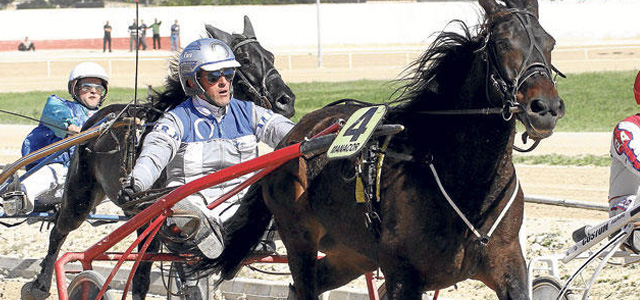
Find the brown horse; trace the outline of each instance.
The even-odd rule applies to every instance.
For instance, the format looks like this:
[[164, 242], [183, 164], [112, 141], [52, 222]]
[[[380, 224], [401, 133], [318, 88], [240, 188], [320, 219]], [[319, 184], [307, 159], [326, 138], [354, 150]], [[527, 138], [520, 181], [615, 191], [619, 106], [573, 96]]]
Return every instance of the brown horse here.
[[[126, 177], [135, 155], [139, 149], [135, 149], [135, 135], [123, 126], [112, 130], [100, 137], [77, 146], [68, 173], [63, 197], [54, 226], [50, 232], [48, 253], [41, 263], [42, 269], [35, 280], [22, 286], [22, 299], [46, 299], [49, 295], [54, 264], [61, 246], [70, 232], [78, 228], [86, 219], [89, 213], [107, 196], [111, 199], [117, 199], [117, 194], [122, 185], [120, 179]], [[249, 100], [288, 117], [294, 116], [295, 96], [275, 68], [273, 54], [262, 47], [256, 39], [251, 21], [245, 16], [243, 34], [230, 34], [208, 25], [206, 28], [209, 36], [223, 41], [230, 46], [241, 65], [237, 71], [237, 77], [233, 80], [234, 98]], [[177, 61], [172, 61], [172, 74], [168, 76], [164, 91], [152, 97], [152, 105], [125, 108], [124, 104], [115, 104], [103, 108], [88, 120], [83, 129], [87, 129], [110, 114], [120, 114], [124, 117], [136, 116], [150, 125], [161, 116], [163, 111], [171, 109], [186, 99], [178, 78]], [[133, 281], [133, 299], [144, 299], [149, 286], [151, 262], [142, 262]], [[161, 244], [154, 242], [148, 251], [158, 250]], [[127, 214], [134, 214], [123, 206]]]
[[[227, 225], [226, 248], [221, 257], [201, 268], [222, 272], [222, 279], [230, 279], [256, 244], [273, 214], [287, 253], [294, 284], [289, 298], [315, 300], [320, 293], [342, 286], [366, 272], [380, 268], [385, 276], [389, 299], [419, 299], [424, 291], [444, 288], [469, 278], [481, 281], [496, 292], [498, 299], [528, 299], [526, 267], [518, 237], [523, 217], [523, 197], [512, 160], [516, 118], [522, 122], [530, 139], [539, 140], [551, 135], [556, 123], [564, 114], [564, 103], [558, 95], [552, 75], [551, 54], [555, 41], [538, 23], [537, 0], [506, 1], [504, 6], [492, 0], [480, 0], [486, 20], [475, 35], [459, 20], [462, 33], [443, 32], [414, 65], [405, 85], [398, 91], [398, 98], [390, 103], [385, 122], [403, 124], [407, 129], [390, 140], [381, 172], [379, 202], [374, 196], [369, 202], [359, 203], [354, 167], [368, 169], [361, 158], [329, 160], [324, 155], [292, 161], [264, 179], [250, 191], [236, 215]], [[340, 119], [346, 119], [360, 106], [347, 101], [347, 105], [330, 106], [306, 115], [293, 129], [284, 144], [299, 142]], [[371, 146], [381, 145], [383, 141], [374, 139]], [[318, 250], [327, 255], [317, 260]]]

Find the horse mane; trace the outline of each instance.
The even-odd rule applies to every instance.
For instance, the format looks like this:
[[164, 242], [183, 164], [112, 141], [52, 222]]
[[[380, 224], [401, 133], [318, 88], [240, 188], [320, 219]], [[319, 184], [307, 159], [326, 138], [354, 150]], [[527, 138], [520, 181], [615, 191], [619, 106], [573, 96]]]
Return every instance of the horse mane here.
[[402, 77], [398, 80], [404, 83], [392, 93], [397, 97], [390, 103], [395, 104], [409, 102], [415, 99], [438, 99], [445, 100], [458, 99], [459, 89], [464, 83], [468, 73], [471, 69], [475, 56], [474, 52], [482, 46], [487, 33], [482, 29], [472, 35], [472, 29], [460, 20], [452, 20], [450, 24], [458, 25], [462, 32], [444, 31], [440, 32], [434, 41], [422, 55], [408, 66], [402, 73]]
[[149, 96], [149, 100], [154, 108], [163, 111], [167, 111], [174, 108], [180, 104], [186, 99], [186, 95], [181, 85], [179, 77], [178, 62], [179, 58], [177, 54], [169, 60], [169, 73], [165, 80], [164, 87], [164, 91], [159, 91], [152, 89], [153, 93]]

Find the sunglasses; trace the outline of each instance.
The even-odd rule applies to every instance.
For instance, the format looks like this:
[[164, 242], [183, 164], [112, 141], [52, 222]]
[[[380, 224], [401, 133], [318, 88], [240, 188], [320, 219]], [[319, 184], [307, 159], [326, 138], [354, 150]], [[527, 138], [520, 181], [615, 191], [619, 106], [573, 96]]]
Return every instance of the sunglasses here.
[[106, 90], [104, 86], [100, 84], [86, 83], [82, 83], [79, 88], [80, 92], [85, 93], [89, 92], [93, 89], [95, 89], [97, 93], [101, 94], [102, 95]]
[[235, 75], [235, 69], [224, 69], [220, 70], [207, 72], [205, 77], [209, 84], [212, 84], [217, 82], [220, 78], [224, 76], [227, 80], [232, 81]]

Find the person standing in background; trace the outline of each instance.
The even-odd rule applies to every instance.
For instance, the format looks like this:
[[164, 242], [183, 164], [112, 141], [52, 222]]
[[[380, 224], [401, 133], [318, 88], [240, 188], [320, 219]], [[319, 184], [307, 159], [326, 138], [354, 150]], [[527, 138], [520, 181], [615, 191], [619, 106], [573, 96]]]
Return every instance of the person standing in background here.
[[[154, 21], [155, 22], [151, 25], [150, 26], [152, 30], [153, 36], [153, 49], [162, 49], [161, 48], [159, 31], [159, 28], [162, 22], [158, 22], [157, 18], [155, 18]], [[156, 41], [157, 43], [157, 48], [156, 47]]]
[[138, 44], [141, 45], [143, 47], [142, 50], [146, 50], [147, 49], [146, 40], [145, 42], [146, 36], [146, 31], [148, 28], [148, 27], [144, 22], [144, 20], [141, 20], [141, 24], [139, 28], [140, 43]]
[[106, 23], [103, 28], [104, 29], [103, 46], [103, 54], [106, 50], [106, 46], [108, 42], [108, 46], [109, 52], [112, 52], [111, 45], [111, 34], [112, 28], [109, 24], [109, 21], [106, 21]]
[[138, 20], [134, 19], [132, 25], [131, 24], [128, 28], [130, 35], [130, 52], [134, 51], [133, 50], [134, 44], [135, 46], [135, 48], [138, 49], [138, 32], [137, 21]]
[[178, 20], [175, 20], [175, 22], [171, 27], [171, 37], [170, 35], [171, 41], [171, 51], [177, 51], [179, 46], [179, 41], [180, 27], [178, 24]]

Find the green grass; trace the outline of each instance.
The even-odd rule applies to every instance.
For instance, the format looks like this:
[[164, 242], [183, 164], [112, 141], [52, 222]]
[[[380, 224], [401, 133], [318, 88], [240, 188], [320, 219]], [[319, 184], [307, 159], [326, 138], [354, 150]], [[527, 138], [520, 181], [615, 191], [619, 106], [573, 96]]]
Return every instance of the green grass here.
[[583, 166], [595, 166], [608, 167], [611, 163], [611, 158], [607, 155], [597, 156], [593, 155], [568, 156], [555, 154], [548, 155], [521, 156], [515, 155], [512, 161], [516, 164], [539, 165], [560, 165]]
[[[632, 88], [636, 73], [630, 70], [629, 72], [604, 72], [577, 74], [569, 74], [567, 79], [559, 78], [557, 87], [560, 95], [564, 100], [567, 108], [565, 117], [559, 121], [556, 131], [585, 132], [610, 132], [617, 122], [638, 111], [633, 96]], [[345, 98], [350, 98], [377, 103], [388, 100], [393, 91], [398, 87], [398, 83], [391, 83], [384, 81], [362, 80], [358, 81], [331, 83], [327, 82], [297, 83], [289, 84], [297, 96], [296, 105], [296, 114], [293, 119], [297, 121], [304, 115], [333, 101]], [[34, 118], [39, 118], [43, 106], [49, 94], [57, 94], [63, 97], [69, 97], [65, 89], [51, 92], [0, 93], [0, 109], [27, 115]], [[543, 155], [539, 156], [515, 156], [515, 163], [532, 164], [579, 165], [609, 166], [609, 157], [586, 156], [570, 157], [559, 155]], [[128, 102], [133, 98], [133, 89], [113, 88], [109, 94], [109, 100], [104, 104]], [[34, 122], [5, 114], [0, 114], [0, 123], [11, 124], [31, 124], [35, 126]], [[138, 99], [146, 98], [146, 89], [139, 89]]]
[[[50, 95], [55, 94], [66, 99], [70, 99], [69, 93], [65, 90], [59, 90], [57, 91], [43, 91], [20, 93], [0, 93], [0, 109], [28, 116], [37, 119], [39, 119], [46, 100]], [[134, 98], [133, 89], [119, 88], [110, 88], [108, 98], [104, 104], [128, 102]], [[0, 124], [25, 124], [36, 125], [34, 121], [29, 120], [0, 112]], [[138, 89], [138, 99], [145, 98], [147, 93], [146, 88], [142, 89]]]
[[349, 98], [368, 102], [379, 103], [388, 100], [390, 96], [399, 85], [397, 82], [391, 82], [367, 80], [333, 83], [324, 82], [306, 83], [294, 83], [289, 85], [296, 95], [296, 104], [295, 102], [296, 113], [294, 120], [296, 121], [306, 114], [327, 104], [340, 99]]
[[566, 108], [566, 116], [559, 121], [556, 131], [594, 132], [592, 131], [607, 132], [612, 131], [613, 127], [622, 119], [639, 111], [633, 96], [633, 85], [636, 74], [635, 70], [627, 72], [607, 72], [576, 74], [569, 74], [566, 79], [559, 78], [557, 86], [560, 96], [565, 100]]

